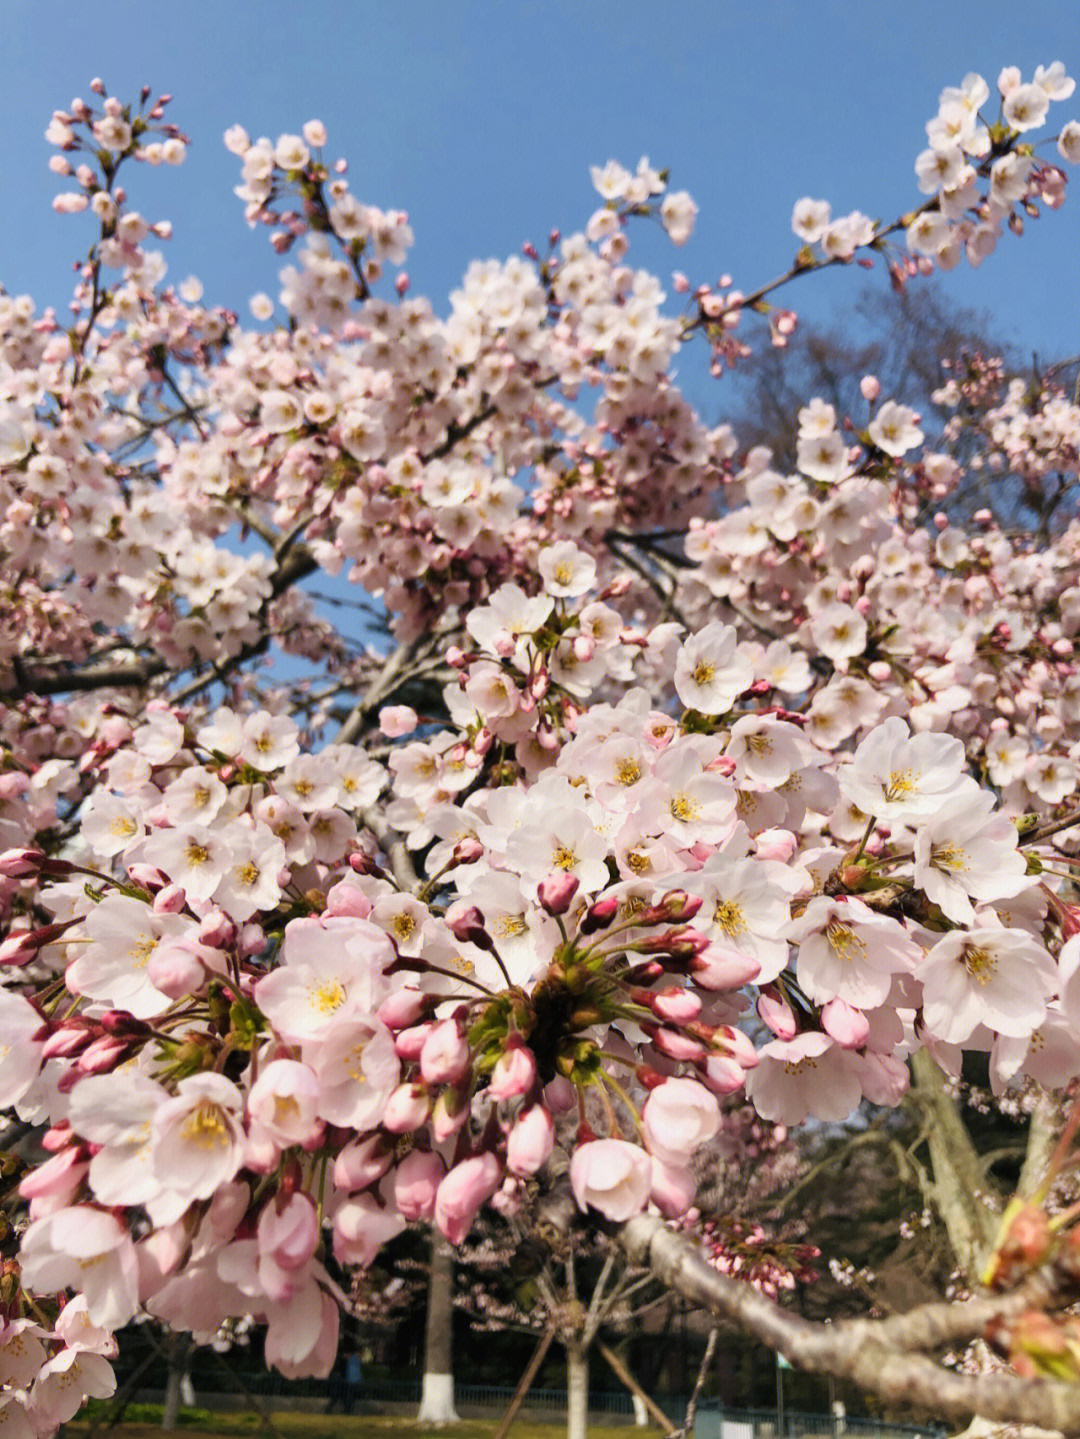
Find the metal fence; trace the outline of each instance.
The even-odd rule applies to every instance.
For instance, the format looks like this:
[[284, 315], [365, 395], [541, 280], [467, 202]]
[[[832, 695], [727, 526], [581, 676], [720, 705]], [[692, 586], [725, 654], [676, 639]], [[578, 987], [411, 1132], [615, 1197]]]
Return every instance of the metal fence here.
[[802, 1439], [806, 1436], [820, 1436], [824, 1439], [879, 1439], [940, 1439], [947, 1431], [944, 1425], [909, 1425], [873, 1418], [853, 1418], [822, 1414], [787, 1412], [780, 1418], [775, 1409], [759, 1410], [723, 1409], [713, 1401], [707, 1401], [698, 1408], [694, 1430], [694, 1439]]

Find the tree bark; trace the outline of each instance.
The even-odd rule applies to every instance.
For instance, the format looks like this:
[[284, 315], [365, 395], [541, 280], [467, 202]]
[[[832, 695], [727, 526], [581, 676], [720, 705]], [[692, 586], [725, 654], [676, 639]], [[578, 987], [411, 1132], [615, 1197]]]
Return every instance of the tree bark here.
[[433, 1230], [432, 1239], [425, 1345], [425, 1362], [418, 1422], [440, 1426], [457, 1423], [459, 1419], [454, 1406], [454, 1384], [452, 1362], [452, 1323], [453, 1259], [451, 1247], [438, 1232]]
[[588, 1351], [576, 1336], [563, 1339], [566, 1351], [567, 1371], [567, 1439], [587, 1439], [589, 1395], [589, 1376]]
[[958, 1265], [969, 1279], [975, 1279], [995, 1239], [998, 1219], [978, 1196], [987, 1183], [978, 1155], [952, 1095], [948, 1092], [942, 1071], [926, 1050], [919, 1050], [912, 1057], [912, 1070], [919, 1099], [925, 1105], [929, 1120], [927, 1139], [932, 1169], [932, 1200], [943, 1222]]
[[192, 1347], [191, 1337], [185, 1333], [168, 1333], [167, 1342], [168, 1365], [161, 1428], [171, 1432], [178, 1427], [179, 1410], [183, 1401], [182, 1388]]

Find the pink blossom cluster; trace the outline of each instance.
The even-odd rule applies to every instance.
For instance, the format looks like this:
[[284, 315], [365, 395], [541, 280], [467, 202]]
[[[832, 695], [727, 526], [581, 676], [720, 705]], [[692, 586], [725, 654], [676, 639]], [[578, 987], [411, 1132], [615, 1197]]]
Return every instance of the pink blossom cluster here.
[[[750, 354], [736, 330], [753, 301], [724, 277], [672, 316], [657, 278], [628, 264], [629, 221], [657, 213], [676, 245], [688, 237], [696, 207], [647, 162], [594, 172], [603, 205], [580, 234], [552, 237], [547, 254], [470, 265], [444, 319], [399, 276], [391, 299], [374, 292], [413, 241], [406, 217], [356, 201], [317, 121], [273, 141], [230, 130], [249, 221], [272, 227], [287, 325], [244, 331], [229, 312], [202, 308], [197, 281], [171, 287], [120, 184], [120, 166], [184, 158], [161, 101], [125, 109], [95, 85], [101, 108], [74, 102], [48, 133], [99, 235], [78, 275], [70, 330], [23, 298], [0, 297], [0, 1110], [37, 1129], [48, 1159], [20, 1167], [9, 1196], [21, 1215], [0, 1286], [0, 1415], [20, 1434], [48, 1435], [88, 1396], [110, 1392], [111, 1332], [145, 1312], [208, 1343], [226, 1322], [265, 1322], [267, 1361], [289, 1376], [330, 1372], [349, 1270], [365, 1267], [410, 1223], [429, 1222], [458, 1244], [481, 1209], [521, 1213], [564, 1171], [581, 1215], [616, 1225], [650, 1208], [681, 1224], [697, 1218], [703, 1156], [740, 1105], [773, 1131], [900, 1101], [920, 1046], [955, 1071], [966, 1049], [987, 1050], [997, 1091], [1028, 1075], [1053, 1086], [1077, 1077], [1080, 1032], [1080, 913], [1072, 898], [1080, 772], [1080, 522], [1075, 518], [1076, 406], [1047, 382], [1033, 400], [981, 360], [942, 386], [943, 426], [864, 377], [858, 417], [811, 396], [800, 411], [794, 471], [701, 420], [674, 382], [673, 363], [700, 328], [714, 369]], [[1026, 85], [1007, 73], [984, 155], [975, 77], [944, 99], [920, 173], [942, 179], [921, 218], [945, 216], [955, 155], [992, 189], [947, 221], [976, 252], [1012, 172], [1021, 208], [1054, 177], [1029, 165], [1025, 135], [1072, 85], [1054, 65]], [[1061, 474], [1060, 506], [1039, 536], [1008, 528], [985, 508], [964, 523], [943, 508], [982, 468], [1042, 489]], [[387, 656], [322, 618], [302, 581], [344, 573], [400, 641]], [[715, 1221], [716, 1261], [775, 1292], [797, 1268], [757, 1234]], [[840, 261], [883, 237], [858, 215], [836, 223], [802, 203], [800, 234]], [[276, 649], [311, 661], [302, 679], [260, 668]]]

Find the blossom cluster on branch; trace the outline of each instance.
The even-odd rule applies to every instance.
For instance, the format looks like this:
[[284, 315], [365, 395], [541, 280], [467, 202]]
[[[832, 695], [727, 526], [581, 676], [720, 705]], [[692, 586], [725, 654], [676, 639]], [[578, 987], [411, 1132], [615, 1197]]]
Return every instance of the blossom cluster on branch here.
[[[245, 332], [232, 312], [201, 307], [197, 282], [171, 287], [150, 240], [170, 233], [130, 209], [120, 170], [185, 158], [164, 98], [73, 104], [49, 125], [55, 170], [75, 182], [56, 208], [98, 219], [66, 326], [25, 299], [0, 296], [0, 907], [0, 1106], [42, 1149], [16, 1143], [4, 1159], [5, 1257], [0, 1284], [0, 1428], [18, 1438], [49, 1433], [111, 1384], [112, 1331], [145, 1312], [203, 1342], [253, 1316], [266, 1325], [266, 1360], [288, 1376], [330, 1372], [348, 1280], [411, 1222], [428, 1221], [458, 1244], [483, 1206], [514, 1215], [565, 1170], [579, 1212], [621, 1225], [650, 1208], [685, 1227], [698, 1219], [695, 1153], [718, 1134], [729, 1095], [783, 1127], [900, 1102], [917, 1048], [955, 1070], [965, 1049], [988, 1050], [997, 1089], [1024, 1075], [1058, 1086], [1080, 1073], [1080, 912], [1071, 895], [1080, 846], [1080, 705], [1076, 407], [1048, 381], [1033, 399], [980, 363], [944, 382], [942, 433], [867, 375], [859, 417], [807, 397], [793, 474], [701, 420], [674, 382], [673, 360], [703, 332], [713, 373], [751, 356], [748, 315], [767, 312], [774, 344], [795, 324], [764, 296], [825, 264], [882, 253], [901, 279], [925, 268], [889, 248], [895, 230], [944, 269], [961, 244], [977, 260], [1005, 219], [1063, 197], [1064, 173], [1035, 159], [1030, 132], [1073, 86], [1056, 64], [1027, 84], [1003, 71], [1001, 116], [979, 122], [990, 88], [973, 76], [945, 96], [917, 170], [929, 199], [916, 219], [885, 226], [800, 201], [794, 227], [806, 244], [787, 275], [751, 294], [674, 280], [689, 307], [672, 316], [657, 278], [628, 264], [630, 222], [653, 216], [682, 244], [697, 207], [647, 163], [593, 172], [603, 204], [582, 233], [469, 269], [445, 319], [407, 292], [408, 217], [358, 202], [317, 121], [274, 142], [231, 129], [248, 221], [271, 228], [287, 324]], [[963, 529], [939, 509], [962, 481], [961, 438], [989, 470], [1058, 489], [1057, 524], [1041, 536], [1007, 531], [987, 506]], [[359, 638], [325, 620], [304, 581], [341, 574], [372, 598]], [[721, 1212], [700, 1231], [719, 1268], [740, 1270], [755, 1233]], [[1064, 160], [1078, 159], [1073, 121], [1057, 139]], [[784, 1287], [786, 1269], [769, 1260], [762, 1287]]]

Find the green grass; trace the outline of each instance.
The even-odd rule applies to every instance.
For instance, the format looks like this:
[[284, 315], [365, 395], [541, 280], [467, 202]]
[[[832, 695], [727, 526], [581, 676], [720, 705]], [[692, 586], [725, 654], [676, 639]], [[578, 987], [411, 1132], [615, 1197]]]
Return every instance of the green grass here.
[[[364, 1439], [368, 1436], [384, 1436], [388, 1439], [490, 1439], [498, 1426], [498, 1417], [488, 1420], [465, 1420], [449, 1428], [425, 1427], [408, 1418], [390, 1416], [360, 1415], [341, 1416], [290, 1412], [273, 1413], [273, 1425], [285, 1439]], [[202, 1409], [181, 1410], [178, 1427], [187, 1433], [201, 1435], [208, 1439], [250, 1439], [261, 1431], [270, 1435], [258, 1413], [215, 1413]], [[128, 1406], [123, 1423], [111, 1430], [99, 1429], [99, 1439], [160, 1439], [161, 1405], [135, 1404]], [[565, 1423], [540, 1423], [517, 1420], [511, 1430], [511, 1439], [560, 1439], [565, 1433]], [[602, 1439], [641, 1439], [658, 1434], [659, 1430], [642, 1429], [629, 1425], [596, 1425], [590, 1430]], [[83, 1417], [66, 1427], [72, 1436], [89, 1433], [89, 1416]], [[98, 1413], [107, 1412], [107, 1406], [94, 1406]]]

